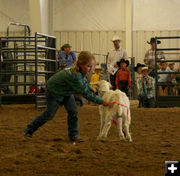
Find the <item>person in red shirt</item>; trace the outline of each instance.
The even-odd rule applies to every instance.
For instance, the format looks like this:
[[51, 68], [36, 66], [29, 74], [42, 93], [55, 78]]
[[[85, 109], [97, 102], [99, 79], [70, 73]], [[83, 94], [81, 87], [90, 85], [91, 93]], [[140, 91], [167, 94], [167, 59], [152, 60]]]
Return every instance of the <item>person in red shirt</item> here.
[[117, 64], [119, 67], [119, 69], [116, 75], [116, 89], [118, 89], [125, 93], [126, 93], [127, 96], [129, 96], [129, 92], [128, 91], [130, 85], [131, 87], [131, 74], [129, 70], [127, 68], [129, 64], [129, 61], [122, 58], [119, 63], [118, 61]]

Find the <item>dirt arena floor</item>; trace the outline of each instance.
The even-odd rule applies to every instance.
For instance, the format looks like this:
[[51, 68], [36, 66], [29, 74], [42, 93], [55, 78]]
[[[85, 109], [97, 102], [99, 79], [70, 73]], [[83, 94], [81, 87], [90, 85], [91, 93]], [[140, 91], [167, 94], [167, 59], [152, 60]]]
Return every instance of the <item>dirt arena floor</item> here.
[[79, 128], [81, 137], [85, 139], [84, 143], [74, 145], [68, 141], [67, 134], [66, 111], [62, 108], [60, 108], [54, 119], [39, 129], [34, 135], [32, 139], [27, 139], [23, 137], [23, 130], [27, 123], [34, 118], [34, 116], [42, 112], [44, 110], [35, 110], [33, 105], [4, 105], [0, 107], [0, 176], [163, 176], [165, 171], [164, 166], [164, 160], [180, 160], [180, 108], [142, 109], [137, 108], [133, 103], [131, 108], [132, 118], [132, 123], [130, 129], [133, 139], [132, 143], [119, 141], [117, 129], [114, 125], [111, 127], [107, 142], [101, 142], [96, 140], [99, 131], [100, 121], [98, 111], [98, 106], [86, 105], [79, 109]]

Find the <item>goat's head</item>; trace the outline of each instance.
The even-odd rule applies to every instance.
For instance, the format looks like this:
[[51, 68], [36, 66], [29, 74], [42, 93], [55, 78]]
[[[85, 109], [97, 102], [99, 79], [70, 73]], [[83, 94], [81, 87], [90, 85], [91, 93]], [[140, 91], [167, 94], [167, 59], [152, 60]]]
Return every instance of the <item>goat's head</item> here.
[[111, 87], [112, 87], [110, 83], [104, 80], [101, 80], [96, 83], [96, 84], [98, 87], [98, 92], [99, 96], [103, 97], [101, 96], [103, 96], [105, 92], [109, 91]]

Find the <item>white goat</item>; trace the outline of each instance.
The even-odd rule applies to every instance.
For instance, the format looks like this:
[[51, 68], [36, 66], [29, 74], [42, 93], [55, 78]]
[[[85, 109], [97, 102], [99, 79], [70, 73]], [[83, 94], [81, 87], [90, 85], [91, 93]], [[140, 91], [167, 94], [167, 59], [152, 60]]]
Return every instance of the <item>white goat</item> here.
[[110, 90], [111, 85], [110, 84], [110, 83], [104, 80], [102, 80], [97, 83], [99, 96], [101, 96], [103, 99], [104, 100], [108, 102], [115, 102], [118, 104], [112, 104], [108, 106], [104, 106], [100, 105], [99, 108], [101, 123], [99, 135], [97, 138], [99, 140], [105, 140], [107, 136], [109, 130], [113, 119], [117, 121], [117, 127], [119, 131], [119, 134], [120, 140], [126, 140], [126, 139], [131, 142], [132, 140], [131, 136], [129, 132], [129, 127], [131, 119], [130, 107], [130, 103], [128, 98], [125, 93], [124, 93], [119, 90], [114, 90], [116, 91]]

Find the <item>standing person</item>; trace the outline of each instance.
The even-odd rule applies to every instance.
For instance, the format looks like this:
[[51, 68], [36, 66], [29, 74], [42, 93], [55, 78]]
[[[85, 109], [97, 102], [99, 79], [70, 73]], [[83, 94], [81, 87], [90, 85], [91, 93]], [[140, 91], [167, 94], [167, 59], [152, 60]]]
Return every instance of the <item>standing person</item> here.
[[148, 67], [143, 67], [142, 70], [142, 77], [140, 78], [138, 78], [137, 83], [138, 93], [139, 107], [142, 107], [151, 108], [155, 107], [154, 90], [154, 79], [150, 76], [148, 74]]
[[[1, 62], [2, 62], [1, 66], [0, 71], [5, 72], [13, 71], [14, 70], [13, 68], [13, 64], [10, 63], [13, 59], [13, 57], [11, 53], [9, 52], [11, 51], [3, 51], [2, 49]], [[10, 74], [6, 73], [8, 74], [3, 74], [2, 73], [0, 82], [3, 83], [9, 83], [11, 79], [12, 75], [13, 74]], [[14, 93], [9, 89], [9, 87], [4, 85], [2, 86], [0, 86], [0, 88], [4, 93], [5, 94], [10, 94]], [[5, 41], [1, 41], [1, 44], [0, 42], [1, 47], [0, 48], [6, 48], [6, 43]], [[9, 63], [7, 63], [6, 62], [7, 59]]]
[[145, 67], [145, 65], [140, 63], [136, 63], [138, 64], [134, 67], [135, 77], [135, 97], [137, 97], [137, 82], [138, 78], [141, 78], [142, 76], [141, 72], [143, 67]]
[[61, 47], [61, 51], [58, 55], [57, 58], [59, 61], [59, 65], [61, 70], [65, 68], [71, 67], [74, 63], [76, 59], [76, 57], [75, 53], [71, 51], [71, 46], [69, 44], [65, 44]]
[[[155, 38], [151, 38], [149, 43], [149, 41], [146, 42], [151, 45], [151, 47], [145, 54], [144, 62], [147, 67], [148, 67], [149, 71], [149, 76], [155, 77]], [[161, 51], [157, 51], [157, 59], [165, 59], [164, 53]], [[162, 42], [158, 40], [157, 39], [157, 44], [159, 44]]]
[[140, 63], [137, 63], [136, 67], [134, 67], [134, 71], [136, 72], [135, 75], [135, 81], [137, 81], [137, 79], [142, 77], [142, 76], [141, 72], [143, 67], [145, 67], [145, 65]]
[[128, 92], [130, 85], [131, 87], [131, 74], [129, 70], [127, 68], [129, 64], [129, 61], [124, 59], [124, 58], [119, 61], [121, 62], [117, 62], [117, 66], [118, 65], [120, 69], [117, 71], [116, 78], [116, 88], [121, 90], [121, 91], [126, 93], [127, 96], [129, 96], [129, 90]]
[[90, 52], [86, 51], [82, 51], [79, 55], [77, 60], [74, 64], [72, 68], [69, 68], [56, 73], [47, 81], [47, 107], [45, 111], [41, 114], [35, 117], [27, 126], [24, 131], [24, 135], [28, 137], [32, 137], [33, 133], [40, 127], [55, 116], [57, 110], [60, 105], [64, 105], [65, 109], [67, 110], [68, 116], [68, 134], [70, 141], [83, 142], [79, 135], [78, 128], [78, 115], [77, 106], [73, 94], [76, 93], [80, 94], [87, 99], [98, 104], [102, 104], [107, 107], [108, 103], [102, 100], [103, 99], [93, 93], [93, 88], [89, 86], [89, 84], [86, 78], [86, 74], [90, 72], [95, 62], [95, 58]]
[[120, 48], [120, 44], [121, 40], [120, 37], [116, 36], [114, 36], [112, 40], [112, 41], [114, 45], [114, 50], [109, 53], [108, 57], [107, 66], [107, 70], [110, 76], [110, 80], [112, 87], [113, 85], [113, 90], [117, 89], [116, 88], [115, 79], [116, 81], [116, 73], [118, 69], [118, 67], [117, 62], [118, 62], [123, 58], [127, 60], [128, 58], [128, 56], [126, 50], [121, 47]]

